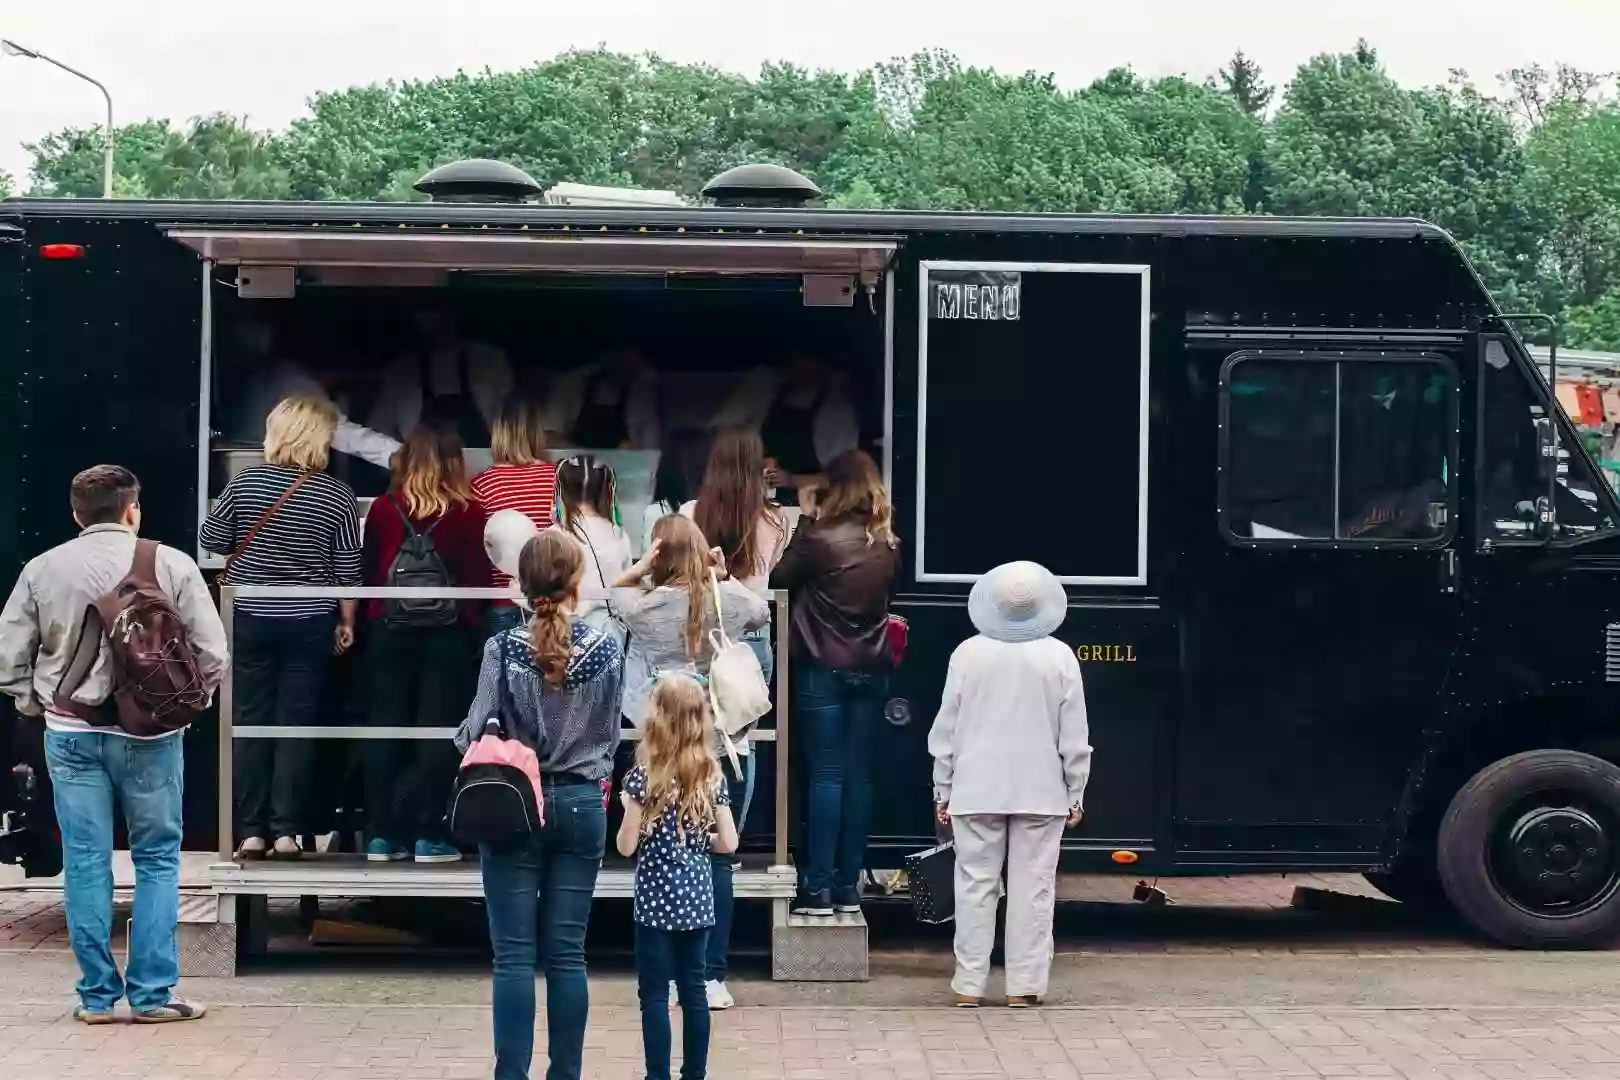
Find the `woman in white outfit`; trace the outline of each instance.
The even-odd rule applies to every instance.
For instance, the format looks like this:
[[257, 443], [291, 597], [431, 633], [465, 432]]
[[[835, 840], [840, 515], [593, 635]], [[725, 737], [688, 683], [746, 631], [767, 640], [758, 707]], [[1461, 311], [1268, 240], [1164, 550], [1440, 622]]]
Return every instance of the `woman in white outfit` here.
[[957, 647], [950, 661], [941, 707], [929, 735], [937, 816], [952, 827], [955, 839], [955, 974], [952, 985], [958, 1007], [978, 1007], [986, 993], [1004, 865], [1007, 879], [1006, 1000], [1011, 1008], [1038, 1005], [1047, 988], [1052, 955], [1056, 872], [1064, 829], [1079, 825], [1091, 754], [1081, 672], [1074, 650], [1051, 636], [1066, 616], [1067, 596], [1052, 573], [1032, 562], [1016, 562], [997, 567], [973, 586], [968, 613], [979, 634]]

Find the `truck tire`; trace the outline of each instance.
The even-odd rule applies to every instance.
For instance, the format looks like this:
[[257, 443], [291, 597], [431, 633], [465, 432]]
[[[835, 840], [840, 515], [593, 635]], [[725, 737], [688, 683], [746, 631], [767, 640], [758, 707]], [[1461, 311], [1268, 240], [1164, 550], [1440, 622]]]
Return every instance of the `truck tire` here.
[[1437, 857], [1440, 881], [1456, 910], [1477, 930], [1505, 945], [1528, 948], [1586, 948], [1610, 945], [1620, 933], [1620, 769], [1600, 758], [1569, 750], [1535, 750], [1507, 757], [1480, 770], [1453, 798], [1439, 830]]

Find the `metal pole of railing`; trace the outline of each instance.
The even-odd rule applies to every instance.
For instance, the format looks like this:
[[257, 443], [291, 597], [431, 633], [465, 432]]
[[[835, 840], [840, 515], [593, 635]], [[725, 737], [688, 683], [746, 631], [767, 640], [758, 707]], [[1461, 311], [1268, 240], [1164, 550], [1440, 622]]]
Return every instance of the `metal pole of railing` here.
[[219, 690], [218, 757], [218, 840], [221, 861], [229, 861], [234, 857], [233, 768], [233, 675], [235, 655], [233, 624], [235, 588], [229, 586], [220, 586], [220, 614], [225, 630], [228, 652], [232, 661], [227, 665]]
[[775, 596], [776, 703], [775, 777], [776, 781], [776, 828], [774, 866], [781, 867], [789, 866], [790, 792], [790, 696], [789, 645], [790, 635], [788, 594], [780, 589]]

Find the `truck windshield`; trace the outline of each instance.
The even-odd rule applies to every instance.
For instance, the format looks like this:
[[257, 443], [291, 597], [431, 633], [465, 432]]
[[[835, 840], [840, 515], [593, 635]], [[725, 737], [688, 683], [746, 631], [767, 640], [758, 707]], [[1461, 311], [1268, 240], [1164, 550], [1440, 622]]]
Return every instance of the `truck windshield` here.
[[[1484, 397], [1482, 428], [1481, 492], [1483, 497], [1482, 539], [1492, 543], [1532, 542], [1535, 538], [1536, 500], [1546, 495], [1546, 483], [1538, 467], [1537, 421], [1547, 416], [1546, 406], [1520, 365], [1513, 363], [1502, 339], [1490, 339], [1486, 342], [1481, 391]], [[1598, 489], [1602, 482], [1579, 453], [1572, 453], [1567, 439], [1561, 439], [1559, 475], [1555, 493], [1556, 539], [1566, 541], [1584, 539], [1612, 531], [1616, 526]]]

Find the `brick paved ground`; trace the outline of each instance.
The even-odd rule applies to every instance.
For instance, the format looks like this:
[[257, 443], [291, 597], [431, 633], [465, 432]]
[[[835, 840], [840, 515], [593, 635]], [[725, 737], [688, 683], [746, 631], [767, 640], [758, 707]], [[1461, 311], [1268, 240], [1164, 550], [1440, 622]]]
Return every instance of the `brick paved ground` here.
[[[1053, 1009], [1036, 1012], [801, 1008], [742, 1008], [717, 1019], [710, 1075], [743, 1080], [919, 1080], [923, 1078], [1037, 1080], [1277, 1080], [1284, 1078], [1395, 1077], [1405, 1080], [1611, 1080], [1620, 1074], [1620, 1008], [1495, 1008], [1459, 1010]], [[83, 1028], [64, 1018], [61, 1006], [0, 1005], [0, 1069], [18, 1080], [113, 1076], [144, 1080], [196, 1080], [207, 1077], [241, 1080], [471, 1080], [489, 1075], [488, 1015], [482, 1008], [225, 1007], [197, 1024], [159, 1028]], [[628, 1008], [594, 1009], [588, 1039], [585, 1075], [601, 1080], [630, 1080], [640, 1075], [637, 1016]]]
[[[1421, 1080], [1620, 1080], [1620, 998], [1607, 954], [1524, 954], [1492, 949], [1450, 927], [1419, 922], [1397, 906], [1354, 901], [1304, 913], [1287, 907], [1298, 883], [1365, 892], [1357, 879], [1256, 878], [1166, 882], [1177, 906], [1158, 911], [1087, 904], [1067, 909], [1050, 1008], [1030, 1013], [944, 1008], [949, 964], [942, 937], [890, 940], [874, 956], [875, 981], [857, 986], [772, 985], [755, 962], [733, 984], [744, 1007], [717, 1017], [710, 1075], [720, 1080], [894, 1080], [1002, 1078], [1037, 1080], [1245, 1080], [1377, 1076]], [[195, 983], [182, 988], [214, 1003], [214, 1014], [196, 1025], [87, 1029], [70, 1020], [72, 960], [63, 947], [59, 910], [46, 901], [0, 896], [0, 1080], [55, 1080], [68, 1077], [229, 1078], [236, 1080], [468, 1080], [489, 1075], [488, 969], [476, 958], [379, 963], [303, 956], [232, 980]], [[639, 1078], [639, 1026], [632, 979], [621, 960], [595, 964], [586, 1075], [607, 1080]], [[1070, 897], [1116, 901], [1130, 882], [1077, 878], [1064, 886]]]

